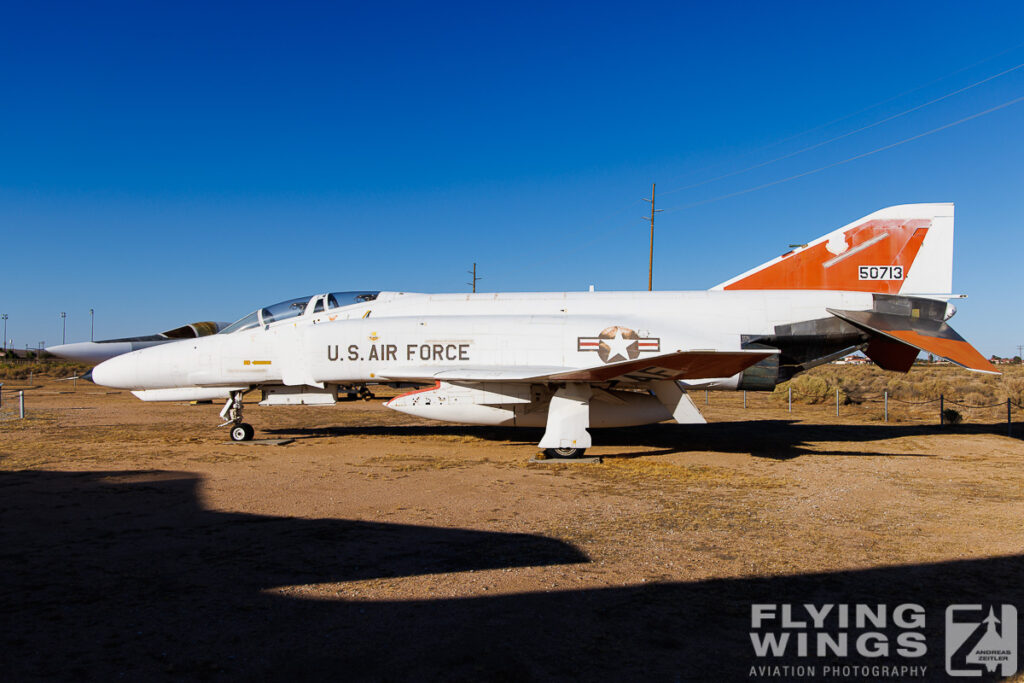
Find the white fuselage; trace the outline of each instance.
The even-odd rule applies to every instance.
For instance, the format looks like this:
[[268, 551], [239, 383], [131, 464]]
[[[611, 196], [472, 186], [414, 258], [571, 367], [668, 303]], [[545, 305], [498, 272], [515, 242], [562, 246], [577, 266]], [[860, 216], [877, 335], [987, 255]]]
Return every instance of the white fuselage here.
[[254, 311], [213, 336], [135, 352], [104, 362], [92, 371], [96, 383], [131, 389], [142, 400], [228, 399], [221, 416], [232, 426], [232, 438], [251, 439], [253, 428], [241, 420], [244, 392], [259, 388], [262, 405], [329, 405], [343, 392], [369, 394], [366, 384], [428, 386], [390, 399], [387, 407], [422, 417], [480, 424], [544, 425], [539, 446], [554, 453], [577, 453], [591, 445], [588, 427], [645, 424], [670, 418], [683, 425], [705, 421], [687, 392], [694, 387], [724, 390], [769, 390], [798, 373], [859, 348], [885, 369], [907, 372], [920, 351], [935, 352], [975, 371], [996, 372], [993, 366], [944, 322], [952, 314], [953, 205], [935, 203], [889, 206], [813, 240], [703, 292], [583, 292], [430, 294], [366, 291], [335, 292], [282, 301]]
[[[642, 342], [639, 355], [697, 350], [731, 351], [741, 349], [741, 335], [771, 335], [776, 326], [829, 317], [826, 307], [863, 311], [872, 308], [871, 293], [827, 291], [695, 291], [691, 292], [589, 292], [461, 294], [417, 294], [382, 292], [376, 300], [315, 312], [312, 304], [302, 316], [237, 332], [177, 342], [115, 358], [97, 368], [97, 382], [136, 391], [188, 387], [244, 387], [273, 384], [318, 386], [327, 383], [385, 382], [397, 377], [433, 381], [447, 371], [476, 371], [485, 382], [489, 367], [524, 367], [532, 371], [590, 367], [600, 363], [596, 350], [586, 342], [614, 326], [635, 331]], [[735, 388], [735, 378], [723, 378], [707, 383], [718, 389]]]

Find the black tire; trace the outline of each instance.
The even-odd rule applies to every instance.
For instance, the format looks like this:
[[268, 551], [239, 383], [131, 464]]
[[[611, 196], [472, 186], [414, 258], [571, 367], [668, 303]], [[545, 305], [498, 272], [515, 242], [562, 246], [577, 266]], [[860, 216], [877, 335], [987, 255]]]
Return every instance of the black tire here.
[[550, 448], [545, 450], [544, 453], [547, 458], [569, 459], [582, 457], [586, 449], [578, 448]]
[[233, 441], [239, 442], [252, 440], [254, 435], [254, 428], [250, 425], [246, 423], [240, 423], [233, 426], [230, 431], [230, 436]]

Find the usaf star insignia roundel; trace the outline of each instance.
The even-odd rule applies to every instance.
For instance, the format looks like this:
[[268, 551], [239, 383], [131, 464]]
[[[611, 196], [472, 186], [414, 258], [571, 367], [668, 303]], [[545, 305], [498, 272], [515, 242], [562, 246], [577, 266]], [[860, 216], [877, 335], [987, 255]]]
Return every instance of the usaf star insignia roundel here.
[[602, 331], [597, 337], [578, 337], [578, 351], [597, 351], [602, 362], [610, 363], [637, 359], [641, 352], [660, 352], [660, 338], [642, 338], [632, 329], [620, 326], [611, 326]]

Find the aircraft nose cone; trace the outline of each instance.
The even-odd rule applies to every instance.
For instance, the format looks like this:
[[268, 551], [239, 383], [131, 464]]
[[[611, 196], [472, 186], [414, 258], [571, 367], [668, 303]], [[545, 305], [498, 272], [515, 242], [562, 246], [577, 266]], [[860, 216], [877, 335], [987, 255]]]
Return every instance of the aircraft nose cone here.
[[78, 344], [60, 344], [62, 345], [57, 345], [45, 347], [44, 351], [52, 355], [70, 360], [78, 361], [79, 357], [76, 353]]
[[46, 351], [63, 359], [86, 363], [99, 363], [118, 355], [132, 351], [132, 344], [128, 342], [78, 342], [47, 347]]
[[113, 388], [128, 389], [138, 388], [139, 384], [138, 377], [138, 357], [131, 353], [109, 359], [96, 366], [92, 371], [92, 381], [96, 384]]

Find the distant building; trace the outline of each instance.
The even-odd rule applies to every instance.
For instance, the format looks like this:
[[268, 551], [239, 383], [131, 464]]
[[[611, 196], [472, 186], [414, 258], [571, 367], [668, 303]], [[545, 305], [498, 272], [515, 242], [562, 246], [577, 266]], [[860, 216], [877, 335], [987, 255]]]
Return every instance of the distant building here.
[[832, 362], [835, 364], [844, 364], [858, 365], [870, 363], [869, 359], [861, 355], [852, 354]]

